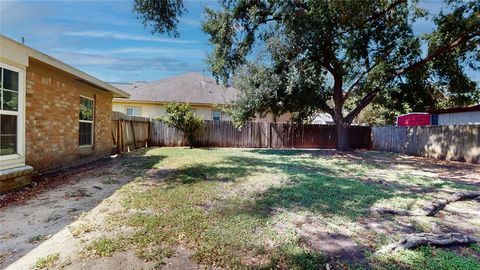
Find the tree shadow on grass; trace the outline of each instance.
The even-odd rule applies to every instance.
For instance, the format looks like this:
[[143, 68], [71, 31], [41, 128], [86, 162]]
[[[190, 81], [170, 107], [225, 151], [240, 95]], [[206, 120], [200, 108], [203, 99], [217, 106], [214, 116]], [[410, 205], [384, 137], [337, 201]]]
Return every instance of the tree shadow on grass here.
[[[318, 162], [309, 150], [260, 150], [269, 156], [239, 155], [226, 155], [220, 160], [210, 163], [204, 163], [200, 159], [171, 171], [167, 181], [173, 189], [160, 189], [145, 201], [145, 205], [151, 205], [151, 200], [155, 200], [162, 196], [168, 196], [164, 201], [169, 202], [173, 199], [179, 200], [168, 207], [170, 211], [176, 207], [179, 214], [173, 218], [173, 227], [183, 223], [178, 221], [177, 216], [185, 216], [185, 223], [193, 223], [192, 237], [196, 237], [207, 228], [205, 224], [213, 227], [210, 231], [215, 232], [201, 241], [208, 241], [207, 249], [213, 251], [225, 249], [226, 254], [232, 250], [241, 251], [248, 245], [238, 244], [238, 234], [246, 243], [255, 237], [249, 237], [265, 224], [269, 224], [280, 209], [302, 215], [301, 210], [317, 216], [312, 220], [319, 220], [318, 224], [306, 224], [305, 232], [313, 226], [313, 232], [302, 237], [317, 240], [317, 246], [305, 242], [292, 244], [297, 248], [306, 245], [324, 253], [322, 248], [316, 248], [322, 245], [342, 242], [339, 237], [345, 237], [345, 242], [353, 249], [345, 251], [345, 244], [333, 249], [330, 255], [334, 257], [358, 251], [363, 252], [363, 247], [359, 248], [351, 241], [350, 236], [331, 236], [322, 218], [337, 217], [361, 223], [371, 207], [379, 201], [396, 197], [416, 198], [422, 195], [415, 187], [407, 182], [385, 183], [372, 181], [361, 175], [359, 171], [353, 171], [349, 163], [362, 166], [370, 161], [357, 157], [342, 156], [341, 162], [327, 163]], [[324, 259], [315, 253], [310, 254], [307, 250], [286, 250], [278, 256], [289, 261], [288, 265], [303, 268], [310, 263], [314, 266], [323, 265]], [[235, 185], [233, 191], [242, 193], [244, 188], [251, 189], [244, 198], [242, 194], [226, 195], [222, 193], [223, 184], [262, 181], [267, 177], [278, 178], [256, 190], [248, 185]], [[190, 211], [197, 211], [194, 216], [205, 223], [191, 221]], [[232, 243], [239, 246], [231, 249], [225, 248]], [[313, 158], [305, 157], [306, 151]], [[325, 239], [318, 232], [324, 232]], [[323, 150], [312, 153], [322, 154]], [[381, 222], [375, 218], [374, 223]], [[198, 185], [192, 188], [188, 185]], [[256, 153], [252, 150], [246, 151]]]
[[[278, 177], [285, 180], [283, 184], [271, 186], [255, 195], [255, 205], [249, 208], [256, 214], [262, 213], [267, 214], [271, 213], [273, 208], [305, 210], [326, 216], [333, 215], [343, 216], [353, 219], [368, 213], [370, 207], [379, 200], [395, 197], [397, 189], [408, 190], [408, 187], [398, 184], [387, 185], [379, 183], [362, 181], [339, 176], [335, 168], [331, 168], [306, 160], [276, 160], [251, 157], [228, 156], [220, 162], [213, 164], [194, 164], [177, 169], [170, 179], [171, 184], [192, 184], [203, 181], [226, 182], [234, 182], [259, 173], [267, 173], [273, 177]], [[418, 197], [416, 192], [406, 193], [401, 196], [408, 197]]]

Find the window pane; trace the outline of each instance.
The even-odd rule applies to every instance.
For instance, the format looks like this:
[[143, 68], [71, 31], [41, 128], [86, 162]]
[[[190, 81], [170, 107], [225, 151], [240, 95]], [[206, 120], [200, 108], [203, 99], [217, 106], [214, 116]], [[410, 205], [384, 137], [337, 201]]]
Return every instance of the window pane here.
[[17, 91], [18, 91], [19, 76], [18, 72], [15, 72], [7, 69], [3, 69], [3, 88], [6, 89]]
[[132, 116], [140, 116], [140, 107], [127, 107], [126, 112], [127, 110], [127, 115]]
[[221, 119], [221, 113], [218, 111], [213, 111], [213, 120], [218, 121], [222, 120]]
[[17, 145], [17, 116], [5, 115], [0, 115], [0, 155], [7, 155], [16, 153]]
[[18, 92], [14, 92], [5, 90], [3, 90], [3, 110], [16, 111], [18, 111]]
[[9, 136], [5, 135], [6, 136], [2, 135], [0, 137], [0, 156], [5, 155], [17, 154], [16, 153], [16, 147], [17, 149], [16, 142], [16, 135]]
[[93, 100], [81, 97], [80, 98], [80, 113], [79, 118], [80, 120], [84, 120], [93, 121]]
[[80, 121], [79, 126], [79, 145], [92, 145], [92, 123], [81, 123]]

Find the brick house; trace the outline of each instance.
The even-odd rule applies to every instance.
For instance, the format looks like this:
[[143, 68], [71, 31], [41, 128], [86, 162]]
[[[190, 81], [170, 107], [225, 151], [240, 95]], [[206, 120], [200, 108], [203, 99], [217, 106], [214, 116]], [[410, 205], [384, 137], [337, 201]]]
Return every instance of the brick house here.
[[111, 154], [113, 144], [111, 132], [112, 102], [113, 97], [129, 97], [128, 93], [76, 69], [60, 61], [1, 35], [0, 36], [0, 192], [7, 191], [30, 183], [32, 174], [70, 166], [100, 158]]

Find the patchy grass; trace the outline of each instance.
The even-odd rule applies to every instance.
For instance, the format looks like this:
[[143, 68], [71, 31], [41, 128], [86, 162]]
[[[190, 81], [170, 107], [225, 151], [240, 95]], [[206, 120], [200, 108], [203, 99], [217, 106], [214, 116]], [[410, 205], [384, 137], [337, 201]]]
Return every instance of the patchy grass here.
[[480, 269], [480, 262], [471, 256], [463, 256], [448, 250], [428, 246], [424, 246], [414, 250], [404, 250], [392, 254], [384, 255], [378, 259], [380, 263], [375, 266], [379, 269], [404, 269], [406, 268], [416, 270], [449, 270], [453, 269], [472, 270]]
[[478, 253], [480, 256], [480, 244], [473, 244], [469, 247], [471, 247], [471, 249]]
[[117, 238], [100, 238], [95, 240], [86, 247], [84, 251], [84, 255], [90, 257], [107, 257], [118, 251], [122, 251], [125, 250], [125, 244], [123, 239]]
[[102, 184], [106, 185], [119, 184], [120, 182], [120, 181], [114, 178], [110, 177], [108, 177], [108, 178], [102, 181]]
[[[362, 248], [369, 264], [358, 258], [340, 258], [348, 265], [355, 265], [359, 261], [359, 267], [374, 268], [384, 267], [421, 269], [414, 265], [420, 265], [428, 269], [447, 267], [455, 267], [461, 263], [476, 266], [478, 262], [474, 256], [429, 247], [403, 253], [396, 257], [376, 259], [370, 256], [379, 246], [397, 239], [398, 235], [393, 235], [391, 231], [430, 232], [438, 229], [437, 223], [431, 218], [414, 218], [400, 223], [395, 217], [384, 216], [372, 223], [376, 230], [365, 219], [370, 218], [371, 207], [393, 207], [401, 209], [414, 209], [442, 192], [476, 188], [470, 185], [453, 183], [447, 179], [437, 179], [429, 174], [416, 171], [414, 162], [392, 168], [392, 155], [377, 153], [342, 155], [327, 151], [299, 151], [238, 149], [210, 149], [154, 148], [141, 155], [128, 157], [123, 163], [135, 179], [119, 190], [126, 211], [111, 213], [108, 218], [109, 226], [130, 226], [134, 232], [121, 238], [96, 240], [86, 248], [87, 253], [96, 256], [109, 256], [114, 252], [128, 248], [134, 248], [138, 257], [159, 263], [164, 259], [174, 255], [175, 246], [182, 245], [194, 251], [193, 259], [198, 263], [208, 266], [243, 269], [248, 268], [317, 269], [324, 268], [328, 260], [322, 249], [308, 241], [323, 232], [345, 235]], [[337, 254], [327, 254], [333, 258]]]
[[139, 250], [141, 251], [136, 252], [136, 256], [147, 261], [151, 261], [156, 262], [158, 266], [162, 264], [163, 259], [168, 258], [174, 255], [175, 253], [174, 249], [168, 248], [164, 248], [156, 246], [154, 246], [147, 248]]
[[91, 223], [81, 223], [81, 224], [74, 226], [69, 227], [69, 229], [72, 235], [77, 238], [86, 233], [88, 233], [94, 231], [95, 228], [94, 227]]
[[35, 266], [37, 269], [45, 269], [53, 267], [59, 259], [60, 256], [59, 253], [53, 253], [55, 254], [51, 254], [45, 257], [39, 258], [36, 263]]

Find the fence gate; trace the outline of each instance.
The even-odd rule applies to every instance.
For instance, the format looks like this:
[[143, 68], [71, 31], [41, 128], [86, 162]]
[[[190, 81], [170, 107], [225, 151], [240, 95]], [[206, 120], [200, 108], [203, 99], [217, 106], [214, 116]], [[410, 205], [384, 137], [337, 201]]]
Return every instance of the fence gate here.
[[116, 154], [117, 153], [127, 152], [139, 148], [146, 147], [149, 145], [150, 129], [150, 118], [128, 116], [122, 113], [118, 112], [113, 112], [112, 117], [112, 122], [111, 131], [113, 143], [112, 153]]

